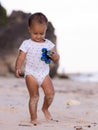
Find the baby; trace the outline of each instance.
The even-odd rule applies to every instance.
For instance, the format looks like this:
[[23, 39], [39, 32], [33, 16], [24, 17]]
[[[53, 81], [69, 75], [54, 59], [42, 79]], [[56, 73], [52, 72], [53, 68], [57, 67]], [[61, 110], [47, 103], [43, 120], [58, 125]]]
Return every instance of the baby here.
[[51, 120], [52, 118], [52, 117], [48, 109], [52, 102], [55, 94], [53, 84], [49, 75], [49, 64], [46, 63], [41, 60], [42, 50], [44, 48], [46, 48], [51, 51], [51, 55], [50, 57], [53, 62], [57, 62], [59, 60], [59, 56], [56, 51], [55, 49], [55, 45], [50, 41], [51, 40], [45, 39], [45, 36], [48, 24], [48, 20], [46, 16], [42, 13], [38, 12], [31, 15], [28, 20], [28, 28], [30, 35], [31, 38], [29, 39], [24, 40], [19, 49], [19, 54], [16, 61], [15, 69], [16, 77], [19, 78], [21, 73], [21, 67], [25, 59], [26, 59], [25, 72], [25, 79], [29, 94], [30, 97], [29, 102], [29, 109], [31, 120], [31, 122], [35, 125], [40, 124], [40, 122], [37, 118], [37, 106], [39, 98], [39, 86], [41, 86], [43, 90], [45, 95], [44, 98], [44, 102], [42, 108], [42, 110], [47, 120]]

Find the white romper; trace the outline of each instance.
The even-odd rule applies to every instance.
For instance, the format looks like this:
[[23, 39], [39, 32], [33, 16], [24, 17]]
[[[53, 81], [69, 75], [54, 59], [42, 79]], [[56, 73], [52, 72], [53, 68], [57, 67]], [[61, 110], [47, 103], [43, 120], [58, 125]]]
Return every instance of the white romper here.
[[26, 39], [28, 40], [24, 40], [19, 49], [20, 50], [21, 50], [26, 53], [26, 59], [25, 72], [25, 76], [27, 75], [31, 75], [36, 79], [39, 84], [40, 85], [41, 85], [46, 76], [49, 74], [49, 64], [47, 64], [43, 61], [41, 59], [42, 52], [42, 48], [47, 48], [47, 50], [52, 50], [50, 49], [54, 48], [55, 45], [49, 40], [47, 39], [45, 39], [45, 41], [41, 43], [38, 43], [30, 39]]

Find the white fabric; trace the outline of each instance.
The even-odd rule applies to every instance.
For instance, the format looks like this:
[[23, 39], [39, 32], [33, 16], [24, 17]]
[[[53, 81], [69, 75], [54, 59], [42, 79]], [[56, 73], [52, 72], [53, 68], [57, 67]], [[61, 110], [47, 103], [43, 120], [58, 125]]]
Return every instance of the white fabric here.
[[49, 74], [49, 64], [47, 64], [43, 61], [41, 59], [42, 52], [42, 48], [47, 48], [47, 50], [51, 50], [55, 45], [50, 41], [46, 39], [45, 40], [45, 41], [41, 43], [36, 43], [38, 42], [33, 41], [30, 39], [24, 41], [23, 42], [20, 47], [19, 50], [21, 50], [26, 53], [26, 61], [25, 72], [25, 76], [27, 75], [31, 75], [38, 81], [39, 85], [41, 85], [46, 76]]

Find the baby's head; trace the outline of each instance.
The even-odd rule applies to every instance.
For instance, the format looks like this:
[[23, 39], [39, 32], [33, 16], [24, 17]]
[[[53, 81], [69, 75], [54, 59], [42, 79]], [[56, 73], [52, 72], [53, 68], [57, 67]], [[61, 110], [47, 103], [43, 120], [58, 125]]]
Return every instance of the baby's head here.
[[46, 32], [48, 24], [48, 20], [46, 16], [43, 14], [39, 12], [37, 13], [35, 13], [30, 16], [28, 20], [28, 28], [31, 35], [32, 40], [36, 41], [37, 42], [43, 42]]
[[38, 12], [33, 14], [29, 17], [28, 24], [29, 28], [32, 24], [37, 23], [42, 24], [46, 24], [47, 25], [48, 24], [48, 20], [46, 16], [42, 13], [40, 12]]

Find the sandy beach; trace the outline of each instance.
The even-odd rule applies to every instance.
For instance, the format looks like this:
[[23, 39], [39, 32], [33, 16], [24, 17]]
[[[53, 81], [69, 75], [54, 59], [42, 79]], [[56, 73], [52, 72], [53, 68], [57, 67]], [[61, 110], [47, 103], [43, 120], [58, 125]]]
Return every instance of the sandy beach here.
[[44, 95], [42, 90], [43, 89], [39, 88], [40, 93], [40, 97], [38, 107], [38, 116], [39, 120], [43, 123], [41, 125], [33, 126], [30, 122], [28, 107], [28, 103], [29, 97], [24, 78], [16, 79], [18, 78], [12, 77], [0, 77], [0, 130], [51, 130], [98, 130], [98, 83], [94, 82], [80, 82], [63, 79], [55, 78], [53, 80], [54, 85], [55, 89], [55, 97], [53, 102], [50, 108], [50, 111], [55, 121], [46, 121], [43, 114], [41, 110]]

